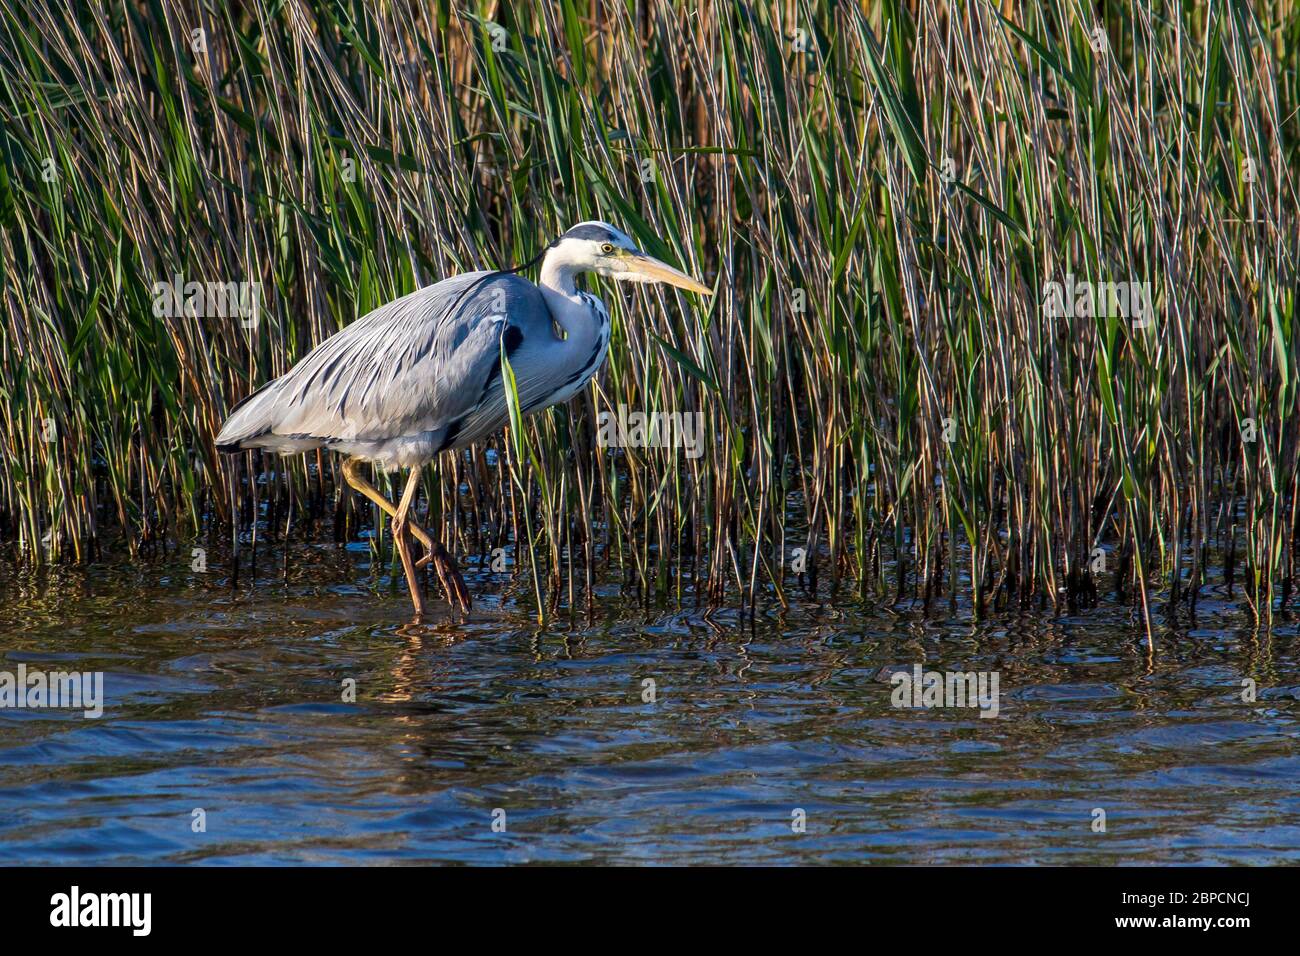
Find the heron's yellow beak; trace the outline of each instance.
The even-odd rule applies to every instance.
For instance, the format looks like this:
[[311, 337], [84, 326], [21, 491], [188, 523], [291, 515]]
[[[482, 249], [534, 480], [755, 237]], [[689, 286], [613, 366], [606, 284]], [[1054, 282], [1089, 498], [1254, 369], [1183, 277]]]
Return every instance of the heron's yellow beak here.
[[643, 281], [662, 282], [703, 295], [712, 295], [714, 291], [688, 275], [661, 261], [643, 253], [637, 253], [630, 256], [621, 264], [627, 271]]

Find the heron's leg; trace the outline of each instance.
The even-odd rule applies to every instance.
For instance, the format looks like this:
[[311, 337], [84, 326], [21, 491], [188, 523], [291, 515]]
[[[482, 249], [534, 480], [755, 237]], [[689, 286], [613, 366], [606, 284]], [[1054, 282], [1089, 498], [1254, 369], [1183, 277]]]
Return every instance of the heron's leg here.
[[395, 513], [392, 517], [392, 526], [394, 538], [402, 563], [416, 614], [420, 616], [426, 613], [422, 589], [410, 551], [411, 525], [407, 517], [420, 482], [421, 468], [413, 467], [410, 472], [405, 490]]
[[[458, 604], [463, 612], [468, 613], [472, 605], [468, 590], [451, 555], [440, 542], [436, 542], [423, 529], [408, 518], [406, 524], [412, 534], [429, 549], [429, 553], [414, 564], [416, 570], [432, 562], [450, 602]], [[345, 478], [351, 486], [376, 504], [389, 515], [395, 517], [399, 509], [391, 503], [358, 472], [362, 463], [360, 459], [350, 458], [344, 461], [342, 468]]]
[[392, 522], [395, 529], [400, 526], [409, 527], [411, 523], [409, 519], [409, 512], [419, 485], [421, 470], [417, 467], [412, 467], [410, 471], [405, 489], [396, 509], [392, 514]]
[[458, 605], [462, 613], [468, 613], [471, 607], [471, 601], [468, 590], [451, 555], [439, 541], [431, 547], [428, 555], [417, 564], [411, 562], [409, 551], [408, 513], [418, 488], [421, 472], [420, 468], [412, 468], [405, 491], [392, 519], [395, 541], [399, 542], [399, 550], [417, 614], [424, 614], [424, 607], [415, 570], [431, 560], [449, 602]]
[[[390, 502], [371, 484], [359, 472], [362, 463], [361, 459], [349, 458], [343, 462], [342, 470], [345, 478], [349, 485], [380, 507], [390, 517], [396, 516], [397, 508]], [[417, 524], [408, 519], [407, 524], [412, 534], [430, 550], [435, 546], [431, 536]], [[422, 559], [421, 566], [426, 562]]]

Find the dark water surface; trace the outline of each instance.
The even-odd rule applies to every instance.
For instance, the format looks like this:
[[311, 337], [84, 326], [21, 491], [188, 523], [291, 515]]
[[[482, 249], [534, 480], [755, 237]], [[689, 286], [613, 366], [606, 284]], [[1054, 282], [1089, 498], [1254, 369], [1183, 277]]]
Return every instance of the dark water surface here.
[[[528, 583], [491, 575], [470, 582], [479, 602], [469, 624], [450, 624], [440, 601], [435, 625], [413, 628], [405, 594], [370, 576], [367, 549], [294, 548], [289, 585], [269, 563], [257, 587], [232, 593], [220, 573], [192, 574], [185, 560], [33, 574], [0, 571], [0, 669], [103, 671], [107, 706], [98, 721], [61, 711], [0, 709], [0, 863], [860, 863], [1276, 863], [1300, 861], [1300, 668], [1294, 619], [1259, 632], [1220, 589], [1207, 589], [1195, 622], [1161, 630], [1152, 661], [1122, 607], [1068, 617], [1006, 616], [977, 624], [941, 609], [877, 609], [840, 599], [739, 627], [736, 614], [640, 609], [608, 588], [595, 620], [533, 625]], [[895, 709], [889, 673], [920, 662], [930, 669], [998, 672], [1001, 713], [987, 720], [971, 709]], [[1257, 702], [1241, 700], [1245, 677], [1258, 681]], [[192, 832], [193, 809], [206, 811], [206, 832]], [[1106, 833], [1093, 832], [1094, 807], [1106, 812]], [[806, 813], [806, 833], [791, 832], [796, 808]], [[356, 703], [341, 700], [347, 678], [356, 680]], [[641, 701], [646, 678], [656, 684], [657, 702]], [[497, 809], [504, 811], [504, 833], [492, 828]]]

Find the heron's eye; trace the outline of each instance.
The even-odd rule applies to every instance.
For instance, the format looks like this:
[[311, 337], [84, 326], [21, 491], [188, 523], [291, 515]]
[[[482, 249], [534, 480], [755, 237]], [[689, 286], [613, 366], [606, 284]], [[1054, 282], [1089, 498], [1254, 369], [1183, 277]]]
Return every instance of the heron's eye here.
[[605, 243], [600, 246], [602, 254], [609, 255], [613, 253], [615, 247], [609, 243]]

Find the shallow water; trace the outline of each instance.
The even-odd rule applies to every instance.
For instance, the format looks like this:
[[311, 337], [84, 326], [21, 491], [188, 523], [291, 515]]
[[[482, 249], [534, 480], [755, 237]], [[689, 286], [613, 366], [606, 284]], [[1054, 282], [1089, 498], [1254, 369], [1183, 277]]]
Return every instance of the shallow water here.
[[[364, 546], [291, 549], [289, 583], [266, 561], [256, 587], [232, 591], [220, 573], [192, 574], [185, 559], [0, 576], [0, 669], [103, 671], [107, 704], [98, 721], [65, 711], [0, 709], [0, 863], [490, 863], [527, 862], [684, 863], [1275, 863], [1300, 861], [1300, 671], [1293, 619], [1279, 621], [1271, 636], [1255, 630], [1219, 589], [1206, 589], [1196, 621], [1160, 631], [1152, 660], [1123, 608], [1096, 609], [1073, 617], [1004, 616], [979, 624], [936, 608], [872, 608], [841, 599], [740, 625], [735, 612], [644, 611], [605, 588], [595, 620], [532, 625], [529, 584], [490, 574], [469, 580], [479, 604], [468, 623], [411, 627], [406, 596], [375, 571]], [[918, 663], [929, 669], [998, 672], [1001, 711], [989, 720], [970, 708], [895, 709], [890, 674]], [[1245, 676], [1259, 682], [1256, 703], [1241, 700]], [[356, 703], [341, 699], [347, 678], [356, 680]], [[194, 808], [206, 813], [206, 832], [193, 832]], [[644, 680], [655, 681], [656, 702], [642, 702]], [[1106, 833], [1093, 832], [1096, 808], [1106, 812]], [[792, 832], [797, 809], [806, 814], [806, 833]]]

